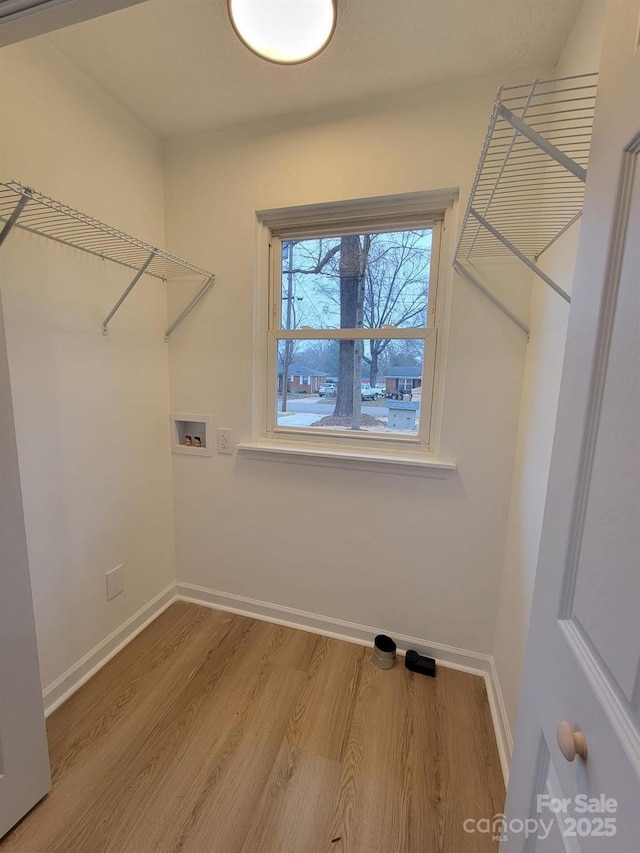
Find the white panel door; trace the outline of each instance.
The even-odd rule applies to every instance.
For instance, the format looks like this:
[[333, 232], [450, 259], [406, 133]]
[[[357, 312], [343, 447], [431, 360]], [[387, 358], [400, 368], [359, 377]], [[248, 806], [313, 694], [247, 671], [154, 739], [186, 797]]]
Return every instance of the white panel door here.
[[50, 775], [39, 670], [18, 465], [2, 311], [0, 302], [0, 838], [46, 794], [50, 787]]
[[[611, 0], [608, 9], [593, 140], [552, 463], [511, 780], [502, 853], [633, 853], [640, 850], [640, 51], [638, 47], [640, 0]], [[564, 720], [586, 740], [586, 758], [566, 759], [557, 741], [557, 728]]]

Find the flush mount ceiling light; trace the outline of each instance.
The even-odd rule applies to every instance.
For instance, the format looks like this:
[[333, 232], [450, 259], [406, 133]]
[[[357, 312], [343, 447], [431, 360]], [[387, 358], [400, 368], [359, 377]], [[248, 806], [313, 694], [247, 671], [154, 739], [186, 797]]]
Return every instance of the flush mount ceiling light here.
[[334, 32], [336, 23], [336, 0], [227, 0], [229, 15], [233, 28], [240, 39], [252, 52], [273, 63], [288, 65], [305, 62], [315, 57], [326, 47]]

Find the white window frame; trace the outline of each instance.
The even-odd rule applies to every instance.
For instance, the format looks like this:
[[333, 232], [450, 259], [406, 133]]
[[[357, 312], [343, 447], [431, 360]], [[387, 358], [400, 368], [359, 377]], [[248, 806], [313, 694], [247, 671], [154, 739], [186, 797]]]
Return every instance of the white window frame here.
[[[389, 463], [402, 473], [423, 473], [428, 476], [445, 477], [456, 467], [453, 461], [440, 459], [439, 450], [444, 388], [444, 367], [451, 297], [452, 270], [441, 258], [452, 256], [453, 245], [451, 241], [457, 209], [458, 190], [442, 190], [351, 201], [260, 211], [256, 214], [256, 248], [253, 425], [252, 441], [238, 444], [238, 449], [264, 456], [263, 451], [285, 461], [303, 461], [309, 464], [336, 464], [342, 467], [363, 467], [362, 462], [373, 462], [372, 470], [380, 470], [376, 463]], [[280, 289], [281, 241], [349, 233], [376, 233], [422, 228], [433, 227], [431, 268], [428, 309], [430, 326], [420, 328], [394, 329], [392, 335], [385, 329], [345, 330], [341, 329], [285, 330], [280, 327]], [[403, 338], [424, 339], [421, 424], [418, 437], [358, 432], [287, 428], [276, 424], [276, 409], [277, 341], [287, 337], [301, 339]]]

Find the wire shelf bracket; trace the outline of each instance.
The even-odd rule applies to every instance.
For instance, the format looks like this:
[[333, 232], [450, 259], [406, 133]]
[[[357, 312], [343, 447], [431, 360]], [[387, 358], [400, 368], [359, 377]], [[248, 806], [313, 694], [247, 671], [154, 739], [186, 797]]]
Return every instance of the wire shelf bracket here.
[[102, 333], [108, 336], [108, 325], [142, 276], [146, 275], [167, 283], [179, 279], [194, 278], [203, 282], [195, 296], [166, 330], [164, 336], [165, 341], [215, 283], [215, 276], [208, 271], [100, 221], [17, 181], [0, 182], [0, 223], [4, 223], [0, 235], [0, 247], [15, 227], [128, 268], [135, 272], [133, 279], [102, 323]]
[[[486, 293], [487, 289], [470, 268], [472, 262], [515, 256], [565, 300], [571, 302], [570, 295], [538, 266], [538, 259], [578, 221], [582, 213], [597, 89], [597, 73], [546, 80], [535, 80], [529, 84], [500, 88], [497, 94], [456, 248], [454, 268]], [[492, 294], [492, 298], [508, 315], [513, 313]], [[525, 330], [525, 324], [512, 317]]]
[[178, 316], [168, 327], [165, 332], [164, 339], [166, 343], [172, 333], [181, 323], [205, 294], [211, 289], [215, 282], [215, 277], [212, 275], [203, 282], [201, 287], [192, 299]]
[[530, 327], [524, 322], [512, 311], [494, 294], [489, 286], [483, 281], [476, 271], [469, 268], [456, 260], [453, 264], [454, 269], [459, 273], [463, 275], [480, 290], [504, 313], [517, 325], [518, 325], [527, 336], [530, 334]]
[[143, 274], [144, 274], [156, 255], [158, 250], [154, 250], [150, 254], [144, 264], [136, 274], [131, 282], [103, 322], [102, 327], [102, 332], [104, 336], [108, 335], [108, 325], [111, 320], [117, 311]]

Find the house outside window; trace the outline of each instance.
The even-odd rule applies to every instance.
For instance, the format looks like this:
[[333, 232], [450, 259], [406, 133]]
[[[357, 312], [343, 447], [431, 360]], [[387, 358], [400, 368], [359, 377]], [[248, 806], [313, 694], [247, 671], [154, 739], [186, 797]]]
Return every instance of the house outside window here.
[[[307, 365], [299, 364], [295, 362], [289, 365], [289, 369], [286, 393], [294, 395], [303, 393], [308, 394], [318, 389], [325, 380], [326, 374], [321, 371], [317, 373]], [[278, 395], [283, 395], [283, 390], [282, 376], [283, 374], [283, 362], [281, 358], [278, 365]]]

